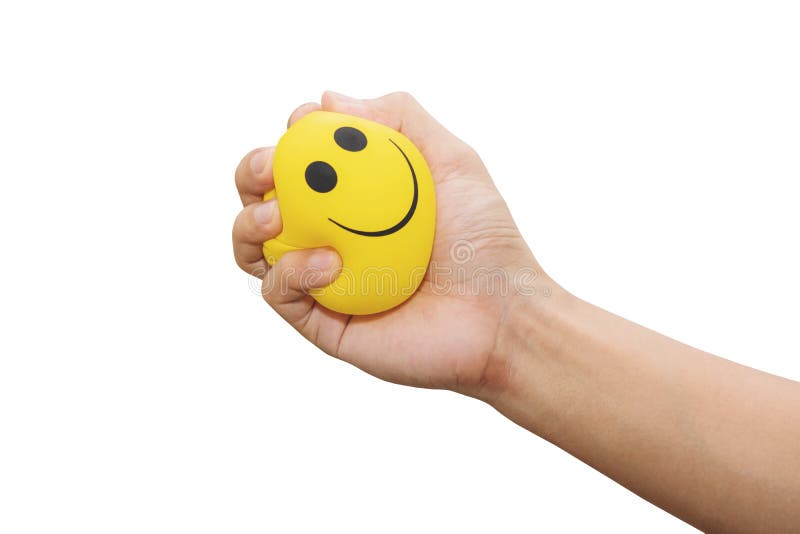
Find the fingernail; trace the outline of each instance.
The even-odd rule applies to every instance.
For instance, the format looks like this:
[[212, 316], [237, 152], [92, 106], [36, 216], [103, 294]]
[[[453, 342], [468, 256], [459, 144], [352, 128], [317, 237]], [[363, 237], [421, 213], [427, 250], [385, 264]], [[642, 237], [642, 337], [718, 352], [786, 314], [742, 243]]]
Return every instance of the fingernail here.
[[276, 204], [276, 200], [269, 200], [257, 206], [254, 210], [254, 218], [257, 223], [263, 225], [270, 223], [274, 217]]
[[257, 176], [263, 173], [266, 164], [267, 152], [265, 148], [261, 148], [251, 156], [250, 165], [252, 173]]
[[321, 271], [326, 271], [331, 268], [334, 262], [334, 252], [327, 250], [320, 250], [313, 253], [308, 260], [308, 266]]

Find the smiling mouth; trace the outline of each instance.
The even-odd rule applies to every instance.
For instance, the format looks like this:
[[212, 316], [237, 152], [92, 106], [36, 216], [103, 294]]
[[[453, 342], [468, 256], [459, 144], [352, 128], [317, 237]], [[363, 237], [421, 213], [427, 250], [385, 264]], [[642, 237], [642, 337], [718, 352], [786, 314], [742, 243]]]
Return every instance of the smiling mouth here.
[[392, 140], [392, 139], [388, 139], [400, 152], [407, 163], [410, 170], [413, 183], [413, 198], [410, 206], [406, 214], [399, 222], [392, 226], [383, 230], [375, 231], [367, 231], [355, 229], [344, 225], [330, 218], [328, 220], [346, 231], [359, 235], [371, 237], [377, 237], [389, 235], [398, 231], [404, 227], [412, 218], [417, 206], [418, 200], [418, 187], [417, 178], [413, 167], [409, 159], [403, 150]]

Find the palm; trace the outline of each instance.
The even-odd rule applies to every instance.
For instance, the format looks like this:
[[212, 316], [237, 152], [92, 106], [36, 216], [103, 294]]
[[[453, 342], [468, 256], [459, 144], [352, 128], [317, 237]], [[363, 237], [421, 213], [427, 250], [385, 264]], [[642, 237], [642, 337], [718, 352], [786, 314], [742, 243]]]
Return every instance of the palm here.
[[325, 351], [389, 381], [425, 387], [468, 389], [478, 386], [489, 362], [503, 305], [502, 295], [491, 294], [474, 285], [476, 271], [483, 274], [488, 270], [506, 270], [528, 252], [502, 201], [485, 173], [464, 174], [457, 169], [444, 176], [435, 176], [438, 209], [436, 235], [429, 269], [418, 291], [406, 303], [386, 312], [370, 316], [352, 316], [330, 311], [308, 298], [309, 311], [299, 330]]

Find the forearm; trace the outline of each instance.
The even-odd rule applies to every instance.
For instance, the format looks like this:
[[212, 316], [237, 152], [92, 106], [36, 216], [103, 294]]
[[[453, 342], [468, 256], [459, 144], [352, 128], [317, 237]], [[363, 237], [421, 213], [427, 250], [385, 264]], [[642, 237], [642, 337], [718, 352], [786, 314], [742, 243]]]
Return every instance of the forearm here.
[[512, 365], [502, 392], [492, 403], [501, 413], [589, 464], [646, 499], [702, 529], [728, 531], [783, 530], [800, 525], [800, 384], [748, 368], [687, 346], [604, 311], [559, 290], [547, 299], [528, 299], [515, 304], [496, 346]]

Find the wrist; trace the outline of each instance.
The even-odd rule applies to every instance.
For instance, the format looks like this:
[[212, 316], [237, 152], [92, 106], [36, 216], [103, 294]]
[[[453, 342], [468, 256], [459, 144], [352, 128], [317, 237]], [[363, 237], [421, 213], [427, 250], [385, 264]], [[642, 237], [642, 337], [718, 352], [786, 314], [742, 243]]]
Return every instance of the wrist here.
[[[492, 359], [502, 371], [488, 380], [492, 387], [486, 389], [489, 394], [480, 398], [508, 417], [518, 422], [524, 419], [529, 428], [556, 414], [556, 403], [554, 402], [552, 373], [556, 371], [560, 353], [568, 341], [570, 312], [580, 301], [546, 276], [538, 277], [535, 291], [518, 292], [508, 299], [499, 326]], [[530, 413], [532, 405], [538, 413]], [[525, 413], [517, 413], [524, 409]]]

